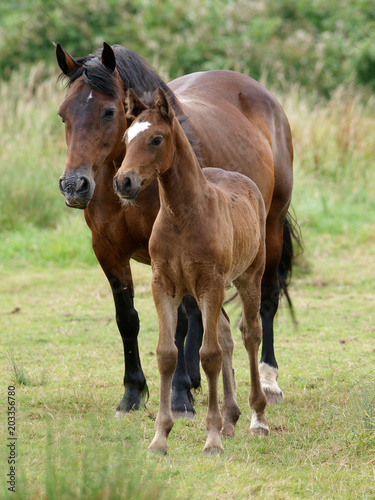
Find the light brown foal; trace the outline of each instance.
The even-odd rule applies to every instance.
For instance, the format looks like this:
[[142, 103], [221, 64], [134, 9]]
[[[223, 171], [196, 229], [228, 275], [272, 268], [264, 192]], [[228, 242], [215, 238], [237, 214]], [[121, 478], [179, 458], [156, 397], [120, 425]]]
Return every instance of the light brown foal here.
[[[214, 168], [201, 169], [191, 146], [163, 91], [159, 88], [149, 108], [130, 90], [127, 96], [127, 116], [136, 119], [125, 134], [126, 156], [114, 180], [115, 190], [126, 203], [135, 199], [140, 189], [146, 187], [156, 176], [158, 180], [161, 207], [153, 227], [149, 245], [152, 267], [152, 290], [159, 321], [159, 339], [157, 349], [157, 359], [160, 376], [160, 404], [156, 424], [156, 433], [149, 449], [167, 453], [167, 439], [173, 425], [171, 409], [171, 383], [177, 360], [177, 349], [174, 342], [178, 306], [185, 295], [190, 294], [196, 298], [203, 315], [204, 337], [200, 352], [201, 362], [207, 378], [209, 395], [206, 423], [208, 434], [204, 451], [210, 453], [223, 451], [220, 434], [233, 435], [239, 411], [236, 401], [232, 365], [233, 344], [228, 319], [222, 310], [225, 287], [234, 282], [242, 301], [242, 316], [240, 327], [250, 363], [251, 389], [249, 404], [253, 411], [250, 432], [265, 436], [269, 430], [265, 414], [266, 398], [261, 387], [258, 364], [258, 351], [262, 335], [259, 315], [261, 294], [261, 281], [265, 265], [265, 227], [266, 213], [263, 198], [255, 183], [241, 174]], [[218, 396], [218, 378], [222, 366], [224, 383], [223, 418], [220, 414]]]

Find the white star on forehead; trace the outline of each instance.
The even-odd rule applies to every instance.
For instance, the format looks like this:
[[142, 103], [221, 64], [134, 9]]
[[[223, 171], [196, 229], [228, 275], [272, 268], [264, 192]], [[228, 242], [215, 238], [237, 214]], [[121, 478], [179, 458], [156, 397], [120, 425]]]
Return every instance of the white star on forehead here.
[[136, 122], [128, 129], [126, 134], [128, 143], [133, 139], [140, 133], [148, 129], [151, 125], [152, 124], [146, 121], [139, 121], [141, 122]]
[[87, 99], [87, 104], [89, 101], [89, 100], [93, 98], [93, 94], [92, 90], [91, 90], [89, 95]]

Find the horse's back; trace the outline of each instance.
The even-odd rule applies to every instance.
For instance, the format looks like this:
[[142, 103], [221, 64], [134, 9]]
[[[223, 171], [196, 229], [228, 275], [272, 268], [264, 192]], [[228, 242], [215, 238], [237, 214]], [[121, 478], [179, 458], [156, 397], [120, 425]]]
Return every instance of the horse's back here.
[[276, 197], [282, 205], [289, 205], [292, 188], [292, 161], [293, 157], [291, 133], [288, 121], [282, 108], [274, 96], [261, 85], [250, 77], [233, 71], [217, 70], [190, 74], [172, 81], [169, 85], [178, 97], [184, 112], [189, 119], [190, 126], [200, 143], [200, 152], [203, 167], [216, 167], [241, 173], [251, 178], [260, 189], [268, 211], [271, 205], [272, 199]]

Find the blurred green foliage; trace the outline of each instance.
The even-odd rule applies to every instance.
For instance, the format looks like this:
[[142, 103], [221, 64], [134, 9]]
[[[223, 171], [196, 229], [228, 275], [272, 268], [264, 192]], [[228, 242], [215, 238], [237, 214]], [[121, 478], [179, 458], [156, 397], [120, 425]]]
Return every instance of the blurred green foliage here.
[[165, 74], [173, 78], [183, 74], [199, 70], [227, 68], [245, 72], [273, 87], [286, 88], [294, 82], [327, 96], [340, 84], [357, 84], [375, 86], [375, 9], [373, 0], [321, 0], [189, 0], [103, 0], [3, 0], [0, 4], [0, 77], [9, 77], [10, 71], [23, 63], [34, 64], [41, 60], [54, 64], [54, 52], [50, 41], [58, 41], [75, 57], [86, 55], [102, 46], [104, 40], [111, 44], [119, 43], [135, 50]]

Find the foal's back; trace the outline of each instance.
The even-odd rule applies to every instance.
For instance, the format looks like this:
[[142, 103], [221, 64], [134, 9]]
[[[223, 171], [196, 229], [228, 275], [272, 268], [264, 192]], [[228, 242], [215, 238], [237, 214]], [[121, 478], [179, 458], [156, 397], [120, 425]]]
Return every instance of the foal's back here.
[[[265, 225], [266, 213], [263, 198], [256, 184], [249, 178], [239, 173], [225, 171], [217, 168], [206, 168], [202, 170], [209, 183], [215, 188], [221, 208], [220, 212], [226, 211], [232, 230], [233, 238], [231, 246], [232, 256], [231, 268], [227, 277], [227, 285], [235, 279], [250, 266], [258, 253], [261, 241], [264, 241], [265, 233]], [[208, 219], [208, 223], [211, 227], [211, 223]], [[223, 241], [223, 245], [227, 244]]]

